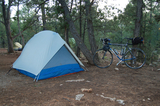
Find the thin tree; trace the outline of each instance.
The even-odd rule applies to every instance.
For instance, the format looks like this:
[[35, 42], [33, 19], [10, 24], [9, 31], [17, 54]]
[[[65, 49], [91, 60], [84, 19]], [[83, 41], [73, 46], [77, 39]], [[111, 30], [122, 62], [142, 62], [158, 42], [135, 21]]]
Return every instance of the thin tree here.
[[96, 51], [97, 48], [94, 35], [94, 30], [93, 26], [92, 17], [93, 15], [91, 5], [92, 7], [93, 3], [94, 0], [92, 0], [92, 2], [89, 1], [91, 0], [85, 0], [85, 5], [86, 13], [87, 27], [89, 40], [91, 48], [92, 54]]
[[5, 5], [5, 0], [2, 0], [2, 4], [3, 18], [6, 31], [6, 33], [8, 44], [8, 53], [13, 53], [14, 52], [13, 47], [13, 40], [11, 36], [10, 20], [10, 8], [13, 1], [14, 0], [8, 0], [8, 5]]
[[22, 34], [20, 24], [19, 14], [20, 10], [19, 11], [20, 0], [18, 0], [17, 5], [17, 22], [18, 26], [19, 34], [20, 35], [22, 39], [21, 43], [24, 47], [24, 36]]
[[135, 27], [134, 34], [135, 38], [136, 37], [140, 36], [141, 25], [142, 17], [142, 10], [143, 4], [143, 0], [137, 0], [137, 4], [136, 15]]
[[69, 10], [66, 4], [65, 0], [58, 0], [61, 5], [63, 8], [66, 18], [67, 22], [68, 22], [70, 31], [72, 34], [74, 38], [75, 39], [78, 46], [81, 50], [84, 55], [90, 64], [93, 64], [92, 58], [93, 56], [87, 48], [86, 46], [81, 39], [76, 29], [72, 19], [70, 15]]
[[[43, 3], [42, 2], [40, 7], [41, 7], [41, 12], [42, 12], [42, 22], [43, 22], [43, 30], [46, 30], [46, 16], [45, 16], [45, 3], [46, 1], [43, 1]], [[48, 1], [48, 0], [47, 0]]]
[[[81, 38], [82, 34], [82, 29], [81, 31], [82, 27], [82, 26], [81, 22], [82, 24], [81, 14], [82, 12], [81, 7], [82, 9], [81, 4], [81, 0], [78, 2], [80, 2], [80, 6], [79, 17], [80, 17], [79, 20], [79, 28], [80, 26], [79, 33]], [[80, 48], [78, 46], [77, 49], [76, 53], [77, 57], [80, 57]]]

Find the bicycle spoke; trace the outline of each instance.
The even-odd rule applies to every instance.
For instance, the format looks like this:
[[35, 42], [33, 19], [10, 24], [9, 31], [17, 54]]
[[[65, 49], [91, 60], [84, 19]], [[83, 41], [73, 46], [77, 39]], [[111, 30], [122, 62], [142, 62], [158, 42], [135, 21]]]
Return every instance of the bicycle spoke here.
[[96, 51], [95, 55], [94, 53], [93, 61], [96, 66], [100, 68], [105, 68], [109, 67], [112, 63], [113, 59], [113, 56], [111, 52], [109, 51], [100, 50]]
[[129, 68], [136, 69], [141, 68], [144, 64], [146, 60], [146, 58], [144, 52], [140, 49], [136, 48], [132, 48], [131, 50], [126, 53], [124, 59], [125, 57], [125, 63]]

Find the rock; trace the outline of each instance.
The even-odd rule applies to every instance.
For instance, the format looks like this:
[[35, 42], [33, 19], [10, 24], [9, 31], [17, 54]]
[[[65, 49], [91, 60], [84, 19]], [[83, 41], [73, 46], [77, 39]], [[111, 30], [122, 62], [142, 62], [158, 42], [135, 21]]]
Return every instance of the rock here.
[[116, 71], [119, 71], [119, 68], [115, 68]]
[[82, 88], [81, 91], [84, 92], [88, 92], [88, 93], [92, 92], [92, 91], [91, 87], [90, 89]]
[[79, 100], [85, 95], [83, 94], [77, 94], [75, 98], [75, 100], [81, 101]]
[[153, 62], [153, 64], [157, 65], [157, 62]]
[[76, 80], [68, 80], [64, 82], [80, 82], [85, 80], [83, 79], [78, 79]]
[[148, 98], [146, 99], [150, 100], [152, 99]]

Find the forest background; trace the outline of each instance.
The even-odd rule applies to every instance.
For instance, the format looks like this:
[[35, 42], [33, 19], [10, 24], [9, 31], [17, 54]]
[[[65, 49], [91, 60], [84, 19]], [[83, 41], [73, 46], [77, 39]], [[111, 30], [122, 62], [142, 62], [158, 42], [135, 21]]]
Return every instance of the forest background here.
[[[7, 48], [9, 53], [14, 53], [14, 42], [20, 42], [24, 47], [28, 40], [32, 37], [37, 33], [43, 30], [51, 30], [56, 32], [60, 34], [63, 39], [68, 43], [75, 52], [78, 57], [80, 57], [80, 50], [84, 55], [90, 64], [92, 61], [93, 54], [98, 48], [102, 47], [102, 43], [100, 42], [100, 38], [110, 38], [112, 43], [125, 43], [124, 38], [129, 37], [134, 37], [139, 36], [144, 38], [145, 43], [140, 46], [146, 54], [148, 64], [153, 54], [153, 52], [160, 55], [160, 0], [129, 0], [129, 2], [123, 11], [113, 5], [107, 5], [102, 9], [98, 8], [100, 0], [52, 0], [52, 4], [49, 3], [49, 0], [8, 0], [8, 2], [5, 0], [1, 0], [0, 3], [0, 48]], [[16, 14], [11, 17], [11, 7], [17, 8]]]

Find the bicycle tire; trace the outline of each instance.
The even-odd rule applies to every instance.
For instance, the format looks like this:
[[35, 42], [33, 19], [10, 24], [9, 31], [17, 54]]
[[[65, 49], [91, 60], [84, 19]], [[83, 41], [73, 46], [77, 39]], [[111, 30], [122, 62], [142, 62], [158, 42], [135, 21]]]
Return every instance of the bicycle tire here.
[[97, 67], [102, 68], [106, 68], [110, 66], [112, 64], [113, 60], [113, 55], [110, 50], [105, 51], [102, 49], [100, 49], [96, 51], [93, 57], [93, 62]]
[[[128, 50], [125, 54], [123, 58], [126, 60], [124, 61], [126, 65], [127, 66], [132, 69], [139, 69], [140, 68], [145, 64], [146, 60], [146, 56], [143, 50], [142, 50], [138, 48], [131, 48], [131, 50]], [[133, 60], [133, 55], [135, 57]]]

